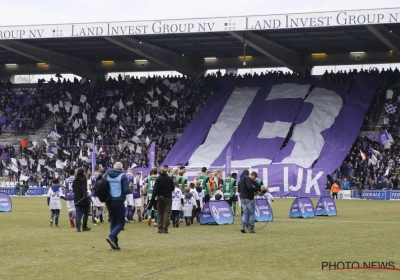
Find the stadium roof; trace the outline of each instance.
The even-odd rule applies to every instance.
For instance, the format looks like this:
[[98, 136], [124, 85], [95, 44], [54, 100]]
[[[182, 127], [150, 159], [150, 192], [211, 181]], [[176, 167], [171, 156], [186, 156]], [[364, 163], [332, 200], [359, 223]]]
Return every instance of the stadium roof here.
[[[58, 27], [45, 26], [54, 35], [39, 39], [27, 39], [23, 36], [27, 31], [15, 40], [6, 40], [5, 31], [0, 29], [0, 73], [18, 74], [43, 73], [73, 73], [90, 79], [108, 72], [163, 70], [175, 70], [187, 75], [195, 76], [205, 69], [242, 68], [244, 59], [248, 68], [285, 66], [297, 72], [304, 72], [307, 68], [318, 65], [389, 63], [400, 62], [400, 16], [398, 16], [398, 23], [390, 23], [400, 9], [396, 9], [387, 20], [372, 25], [356, 24], [341, 25], [335, 24], [320, 27], [286, 28], [254, 28], [250, 30], [241, 28], [225, 28], [215, 29], [219, 32], [186, 32], [179, 33], [114, 36], [89, 36], [70, 37], [54, 36], [55, 32], [61, 32]], [[215, 19], [222, 22], [228, 19]]]

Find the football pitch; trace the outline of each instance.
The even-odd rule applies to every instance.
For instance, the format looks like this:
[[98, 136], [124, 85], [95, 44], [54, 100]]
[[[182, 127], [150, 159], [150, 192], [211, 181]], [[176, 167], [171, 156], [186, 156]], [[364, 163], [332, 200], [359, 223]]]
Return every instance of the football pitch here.
[[[289, 209], [294, 199], [276, 199], [272, 204], [274, 215], [274, 222], [256, 224], [256, 234], [240, 234], [240, 218], [236, 216], [234, 225], [217, 226], [213, 225], [202, 226], [195, 224], [189, 227], [182, 223], [179, 228], [169, 227], [170, 234], [158, 234], [155, 227], [136, 222], [127, 224], [119, 236], [120, 251], [112, 251], [105, 240], [109, 230], [108, 222], [92, 227], [92, 231], [78, 233], [70, 227], [65, 202], [61, 211], [60, 228], [49, 227], [50, 212], [45, 198], [21, 197], [13, 197], [13, 210], [8, 213], [0, 213], [0, 279], [201, 279], [396, 279], [400, 279], [400, 270], [381, 270], [371, 262], [378, 262], [381, 266], [392, 261], [396, 268], [400, 267], [399, 241], [400, 227], [399, 213], [400, 201], [386, 201], [337, 200], [338, 217], [317, 217], [309, 219], [289, 219]], [[329, 270], [327, 264], [331, 264], [331, 269], [335, 268], [335, 261], [338, 268], [342, 268], [341, 262], [359, 263], [359, 267], [369, 265], [375, 269]], [[162, 272], [148, 275], [159, 270]]]

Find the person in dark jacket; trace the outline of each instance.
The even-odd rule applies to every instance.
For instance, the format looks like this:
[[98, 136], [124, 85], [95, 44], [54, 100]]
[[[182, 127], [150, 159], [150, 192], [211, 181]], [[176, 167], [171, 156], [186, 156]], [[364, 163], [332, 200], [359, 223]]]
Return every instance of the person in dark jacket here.
[[106, 204], [109, 212], [110, 224], [110, 233], [106, 239], [109, 244], [113, 250], [119, 250], [120, 248], [118, 244], [118, 235], [120, 231], [124, 228], [125, 224], [125, 209], [124, 202], [126, 198], [126, 195], [132, 192], [129, 186], [128, 178], [124, 173], [123, 164], [120, 162], [116, 162], [114, 165], [114, 169], [108, 170], [104, 178], [109, 182], [110, 186], [110, 199]]
[[249, 170], [244, 170], [240, 178], [244, 183], [243, 187], [240, 193], [241, 202], [241, 206], [243, 213], [241, 224], [241, 232], [246, 234], [246, 226], [249, 230], [249, 233], [255, 233], [254, 228], [254, 220], [255, 206], [254, 197], [256, 191], [261, 191], [261, 186], [255, 181], [257, 177], [257, 172], [252, 172], [249, 177]]
[[[74, 181], [72, 186], [74, 194], [74, 200], [76, 211], [76, 228], [77, 232], [81, 232], [81, 221], [82, 223], [82, 231], [89, 231], [92, 229], [87, 226], [88, 217], [90, 205], [87, 186], [87, 181], [84, 170], [83, 168], [78, 168], [77, 171], [76, 177]], [[83, 221], [81, 220], [83, 216]]]
[[171, 213], [172, 203], [172, 193], [175, 189], [173, 179], [167, 175], [168, 170], [168, 166], [166, 164], [160, 168], [160, 175], [156, 180], [154, 186], [152, 194], [152, 198], [150, 202], [149, 207], [157, 202], [154, 201], [157, 200], [158, 222], [158, 233], [168, 233], [169, 222], [169, 218]]

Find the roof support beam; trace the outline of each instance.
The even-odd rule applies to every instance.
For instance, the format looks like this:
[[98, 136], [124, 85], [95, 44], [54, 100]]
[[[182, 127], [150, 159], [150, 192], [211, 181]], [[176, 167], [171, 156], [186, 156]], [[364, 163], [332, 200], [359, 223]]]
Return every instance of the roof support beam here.
[[187, 57], [181, 55], [176, 53], [148, 43], [140, 41], [136, 39], [127, 37], [105, 37], [105, 39], [119, 46], [137, 54], [156, 63], [169, 69], [173, 69], [185, 75], [196, 77], [200, 74], [202, 70], [200, 66], [200, 61]]
[[382, 25], [367, 25], [366, 28], [372, 33], [381, 41], [394, 52], [398, 55], [400, 55], [400, 37], [396, 34], [390, 31], [389, 29]]
[[238, 39], [242, 42], [263, 54], [279, 64], [288, 68], [295, 72], [303, 74], [307, 68], [304, 62], [304, 57], [300, 54], [265, 38], [258, 35], [252, 32], [229, 32], [229, 34]]
[[11, 41], [0, 41], [0, 47], [42, 63], [42, 62], [50, 65], [53, 65], [63, 70], [86, 78], [93, 79], [98, 77], [102, 74], [95, 71], [94, 64], [85, 60], [62, 54], [52, 51], [44, 49], [24, 43], [10, 40]]

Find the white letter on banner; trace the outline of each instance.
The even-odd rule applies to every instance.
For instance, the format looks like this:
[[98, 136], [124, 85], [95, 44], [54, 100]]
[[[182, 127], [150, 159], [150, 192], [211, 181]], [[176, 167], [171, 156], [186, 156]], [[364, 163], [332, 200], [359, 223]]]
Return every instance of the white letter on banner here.
[[318, 173], [313, 179], [312, 176], [312, 170], [307, 170], [307, 175], [306, 188], [305, 193], [308, 194], [310, 193], [312, 187], [314, 187], [316, 196], [317, 195], [320, 195], [320, 191], [318, 183], [318, 179], [325, 173], [322, 171], [318, 172]]
[[297, 182], [296, 186], [291, 185], [289, 186], [288, 178], [289, 174], [288, 176], [289, 167], [284, 167], [284, 191], [287, 192], [290, 190], [291, 191], [297, 191], [301, 189], [303, 177], [303, 170], [302, 168], [298, 168]]

